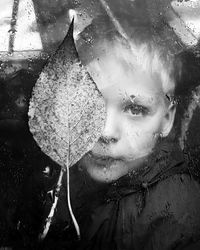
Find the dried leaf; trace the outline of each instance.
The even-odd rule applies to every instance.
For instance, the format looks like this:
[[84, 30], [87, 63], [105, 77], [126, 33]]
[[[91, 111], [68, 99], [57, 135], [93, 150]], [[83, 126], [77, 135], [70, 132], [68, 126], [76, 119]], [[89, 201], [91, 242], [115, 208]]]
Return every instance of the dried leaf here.
[[[44, 68], [39, 77], [33, 90], [32, 97], [30, 101], [29, 112], [29, 126], [34, 138], [40, 147], [42, 151], [63, 167], [67, 165], [71, 166], [77, 162], [86, 152], [90, 150], [98, 139], [104, 126], [105, 116], [105, 108], [104, 101], [94, 82], [86, 70], [81, 64], [78, 58], [78, 54], [74, 43], [73, 34], [73, 21], [66, 36], [58, 49]], [[70, 161], [67, 163], [67, 158]]]

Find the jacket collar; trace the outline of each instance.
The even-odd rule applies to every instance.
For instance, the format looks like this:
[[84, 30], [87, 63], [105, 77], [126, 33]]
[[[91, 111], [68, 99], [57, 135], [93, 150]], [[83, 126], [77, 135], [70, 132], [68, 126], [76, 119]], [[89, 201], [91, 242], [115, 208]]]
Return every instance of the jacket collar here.
[[116, 181], [111, 184], [106, 197], [108, 200], [119, 199], [119, 198], [132, 193], [135, 193], [142, 190], [147, 189], [154, 185], [160, 181], [169, 177], [176, 174], [188, 173], [188, 169], [185, 163], [183, 154], [180, 148], [177, 144], [168, 142], [163, 142], [158, 144], [155, 150], [148, 158], [145, 162], [142, 167], [135, 171], [133, 171], [122, 177]]

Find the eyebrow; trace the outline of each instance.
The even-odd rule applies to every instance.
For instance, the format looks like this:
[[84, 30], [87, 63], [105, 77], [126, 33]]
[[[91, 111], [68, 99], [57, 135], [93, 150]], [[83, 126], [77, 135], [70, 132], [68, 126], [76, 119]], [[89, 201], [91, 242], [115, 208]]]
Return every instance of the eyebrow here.
[[135, 105], [140, 105], [144, 106], [143, 105], [147, 107], [151, 107], [156, 105], [158, 101], [158, 98], [148, 97], [140, 95], [128, 95], [126, 92], [125, 94], [126, 98], [123, 102], [127, 103], [128, 100], [128, 103], [137, 104]]

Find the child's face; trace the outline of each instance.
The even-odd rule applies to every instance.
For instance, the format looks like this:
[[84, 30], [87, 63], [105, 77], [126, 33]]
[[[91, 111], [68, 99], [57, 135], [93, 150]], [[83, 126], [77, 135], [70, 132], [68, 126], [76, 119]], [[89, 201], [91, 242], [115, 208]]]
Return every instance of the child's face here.
[[113, 56], [104, 56], [98, 60], [93, 61], [88, 65], [88, 69], [104, 98], [107, 106], [107, 117], [102, 136], [91, 151], [83, 157], [82, 162], [85, 167], [92, 178], [102, 182], [110, 182], [115, 180], [140, 166], [152, 151], [160, 134], [166, 136], [170, 131], [173, 124], [175, 110], [170, 105], [168, 100], [163, 92], [161, 83], [159, 77], [153, 76], [147, 72], [141, 71], [139, 67], [134, 68]]

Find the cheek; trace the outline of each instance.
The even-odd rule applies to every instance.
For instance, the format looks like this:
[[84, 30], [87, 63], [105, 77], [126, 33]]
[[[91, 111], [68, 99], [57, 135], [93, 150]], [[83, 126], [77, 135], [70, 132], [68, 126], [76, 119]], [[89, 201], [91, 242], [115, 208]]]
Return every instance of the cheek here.
[[148, 119], [144, 118], [143, 120], [139, 121], [135, 121], [128, 119], [123, 123], [123, 131], [124, 131], [122, 136], [123, 140], [123, 143], [127, 150], [127, 154], [128, 154], [133, 157], [140, 157], [145, 156], [152, 152], [152, 150], [154, 147], [156, 143], [160, 133], [160, 119], [154, 119], [152, 117]]

